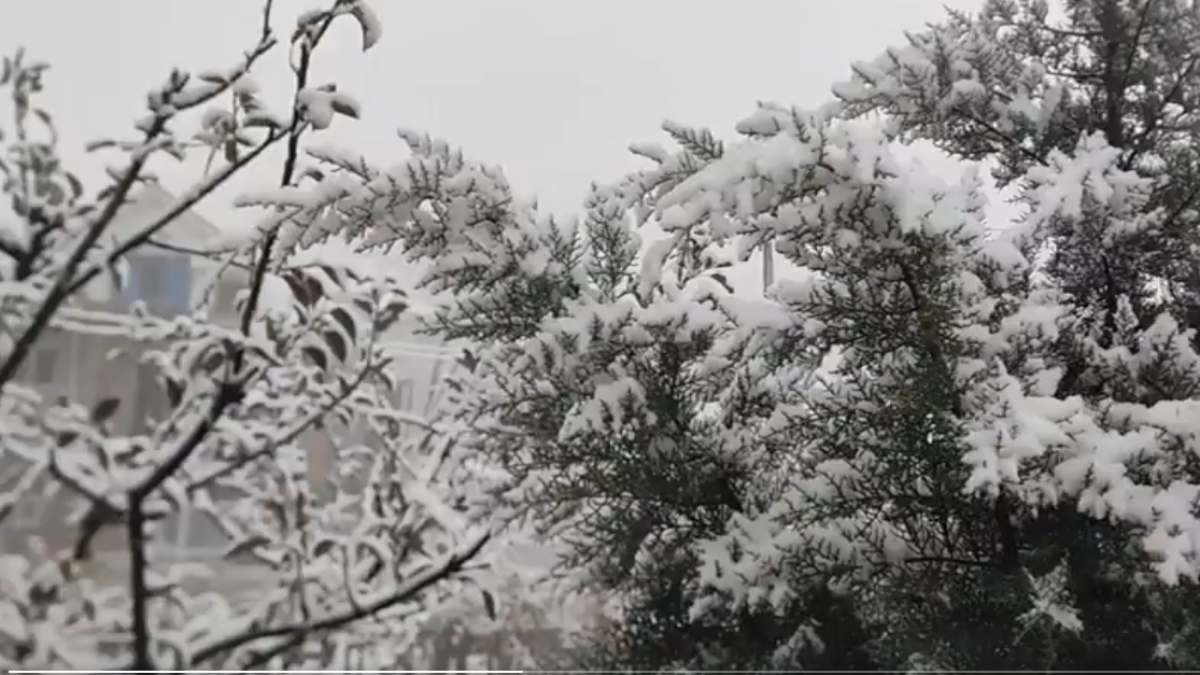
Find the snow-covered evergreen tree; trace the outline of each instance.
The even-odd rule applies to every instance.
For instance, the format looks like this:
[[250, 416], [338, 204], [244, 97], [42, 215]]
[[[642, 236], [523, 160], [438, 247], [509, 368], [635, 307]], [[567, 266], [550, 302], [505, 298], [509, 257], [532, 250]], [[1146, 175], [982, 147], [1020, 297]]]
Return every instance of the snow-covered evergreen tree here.
[[[434, 284], [460, 294], [436, 325], [452, 334], [498, 342], [484, 352], [462, 398], [477, 424], [472, 441], [507, 460], [517, 503], [574, 541], [577, 560], [637, 598], [669, 579], [689, 607], [678, 632], [695, 639], [706, 619], [729, 625], [730, 612], [777, 612], [786, 631], [761, 630], [783, 664], [822, 651], [820, 611], [832, 596], [848, 599], [870, 636], [866, 646], [881, 664], [959, 667], [1136, 667], [1181, 658], [1194, 613], [1184, 584], [1196, 577], [1195, 370], [1194, 187], [1195, 9], [1183, 1], [1069, 1], [1060, 23], [1042, 2], [989, 2], [979, 17], [954, 15], [871, 63], [859, 64], [834, 103], [810, 112], [765, 105], [739, 126], [738, 144], [668, 125], [685, 150], [635, 147], [657, 166], [594, 194], [584, 224], [568, 227], [514, 206], [503, 188], [482, 206], [469, 192], [439, 196], [445, 206], [405, 215], [396, 228], [438, 236]], [[1013, 225], [985, 222], [980, 178], [941, 185], [903, 147], [924, 138], [956, 157], [978, 162], [1016, 192], [1025, 214]], [[766, 242], [793, 263], [764, 302], [746, 301], [723, 289], [719, 269], [726, 251], [743, 255]], [[655, 222], [668, 236], [645, 247], [635, 268], [629, 220]], [[692, 666], [705, 664], [704, 654], [671, 642], [664, 651]], [[714, 663], [731, 658], [725, 634], [706, 638]], [[445, 150], [439, 167], [461, 161]]]
[[[944, 667], [1146, 667], [1171, 649], [1130, 651], [1129, 644], [1177, 643], [1170, 630], [1191, 631], [1188, 593], [1175, 585], [1196, 579], [1197, 474], [1190, 422], [1196, 361], [1189, 263], [1195, 235], [1190, 168], [1194, 151], [1190, 39], [1197, 34], [1194, 9], [1182, 3], [1125, 2], [1068, 2], [1068, 24], [1049, 25], [1045, 3], [989, 3], [980, 18], [958, 16], [855, 70], [855, 79], [836, 90], [842, 103], [810, 115], [766, 105], [738, 129], [752, 138], [659, 202], [701, 213], [705, 207], [743, 218], [750, 237], [769, 231], [802, 278], [782, 280], [773, 293], [795, 320], [760, 357], [797, 367], [805, 379], [773, 392], [777, 408], [759, 430], [768, 461], [755, 460], [754, 485], [784, 484], [763, 508], [734, 517], [727, 532], [708, 545], [702, 578], [713, 594], [696, 608], [766, 602], [781, 608], [808, 584], [832, 585], [858, 600], [879, 659], [897, 666], [918, 655]], [[1000, 182], [1015, 185], [1026, 213], [1009, 229], [981, 224], [976, 185], [936, 186], [918, 166], [899, 161], [892, 145], [926, 137], [962, 159], [990, 161]]]
[[898, 122], [906, 135], [929, 138], [954, 156], [992, 161], [999, 181], [1014, 185], [1025, 212], [1019, 222], [998, 235], [1020, 251], [1021, 284], [1009, 284], [1017, 315], [1037, 319], [1005, 337], [992, 382], [994, 414], [975, 423], [966, 459], [974, 467], [970, 488], [1014, 500], [1013, 541], [1023, 557], [1059, 560], [1068, 570], [1063, 582], [1073, 592], [1083, 633], [1060, 657], [1073, 664], [1147, 664], [1151, 655], [1140, 653], [1118, 662], [1132, 641], [1173, 640], [1172, 631], [1191, 632], [1188, 593], [1172, 587], [1197, 578], [1197, 464], [1188, 421], [1195, 393], [1195, 276], [1191, 271], [1196, 244], [1196, 117], [1200, 82], [1194, 68], [1200, 21], [1193, 2], [1066, 1], [1064, 21], [1053, 21], [1046, 2], [988, 2], [979, 17], [956, 16], [869, 64], [855, 66], [855, 79], [837, 91], [855, 115], [879, 110]]

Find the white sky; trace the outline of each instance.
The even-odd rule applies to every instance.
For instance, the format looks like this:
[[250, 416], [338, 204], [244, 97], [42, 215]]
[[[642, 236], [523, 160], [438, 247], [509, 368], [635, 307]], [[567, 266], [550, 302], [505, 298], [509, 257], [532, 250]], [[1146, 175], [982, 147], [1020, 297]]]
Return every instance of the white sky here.
[[[830, 84], [848, 77], [850, 62], [874, 57], [889, 45], [903, 43], [903, 33], [944, 16], [943, 5], [974, 12], [981, 0], [602, 0], [372, 0], [385, 28], [381, 43], [364, 55], [354, 20], [344, 17], [317, 55], [316, 84], [333, 79], [364, 106], [363, 120], [340, 119], [316, 141], [338, 143], [385, 165], [404, 151], [394, 132], [398, 125], [423, 130], [463, 147], [468, 156], [501, 165], [520, 193], [536, 193], [543, 206], [563, 215], [576, 211], [590, 181], [607, 182], [640, 165], [625, 149], [633, 141], [667, 141], [658, 126], [664, 118], [711, 128], [719, 137], [734, 138], [733, 127], [760, 99], [811, 107], [828, 100]], [[52, 62], [45, 101], [58, 120], [66, 158], [88, 162], [80, 173], [95, 186], [98, 163], [81, 152], [84, 142], [106, 136], [133, 137], [131, 121], [143, 112], [145, 91], [160, 83], [173, 65], [192, 71], [232, 66], [257, 37], [261, 4], [254, 0], [4, 0], [5, 20], [0, 23], [0, 50], [7, 54], [24, 45], [31, 58]], [[254, 72], [276, 110], [287, 110], [291, 82], [282, 44]], [[199, 177], [202, 161], [160, 166], [164, 184], [179, 192]], [[275, 28], [282, 37], [289, 35], [298, 12], [321, 5], [310, 0], [276, 0]], [[240, 187], [272, 185], [277, 181], [277, 160], [243, 176]], [[246, 218], [209, 201], [201, 211], [217, 222]]]

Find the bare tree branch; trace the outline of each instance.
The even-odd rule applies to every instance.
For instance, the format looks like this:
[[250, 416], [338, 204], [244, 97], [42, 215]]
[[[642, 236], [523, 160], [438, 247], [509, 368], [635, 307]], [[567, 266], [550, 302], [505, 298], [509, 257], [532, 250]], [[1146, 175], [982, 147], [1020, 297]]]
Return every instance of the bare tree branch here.
[[187, 485], [188, 494], [194, 492], [256, 460], [269, 455], [279, 448], [292, 442], [327, 416], [330, 411], [342, 402], [362, 384], [370, 373], [375, 372], [376, 368], [367, 366], [337, 395], [311, 415], [300, 422], [293, 430], [282, 437], [265, 445], [260, 449], [244, 456], [209, 474]]
[[407, 582], [397, 591], [358, 608], [309, 623], [286, 625], [254, 631], [222, 640], [199, 650], [193, 655], [190, 666], [194, 667], [217, 656], [258, 640], [276, 637], [287, 637], [334, 629], [375, 614], [388, 608], [412, 600], [424, 590], [456, 573], [480, 552], [491, 537], [491, 533], [485, 533], [467, 546], [447, 556], [437, 565]]
[[210, 194], [241, 169], [246, 166], [287, 133], [286, 131], [273, 131], [253, 150], [227, 166], [211, 180], [205, 183], [135, 235], [120, 245], [107, 256], [106, 264], [91, 267], [76, 280], [68, 289], [68, 293], [75, 293], [97, 276], [106, 268], [115, 264], [124, 256], [133, 250], [150, 243], [155, 235]]
[[[78, 287], [75, 283], [75, 275], [79, 267], [111, 223], [134, 185], [140, 179], [143, 168], [151, 155], [147, 150], [134, 153], [128, 166], [121, 176], [100, 213], [89, 225], [86, 232], [60, 271], [54, 284], [36, 311], [30, 323], [16, 341], [9, 355], [0, 366], [0, 391], [13, 378], [35, 342], [48, 324], [50, 318]], [[204, 104], [228, 90], [236, 79], [248, 71], [257, 60], [275, 44], [275, 40], [270, 34], [268, 24], [264, 22], [263, 33], [255, 49], [245, 55], [243, 63], [232, 78], [200, 96], [164, 109], [156, 114], [144, 135], [143, 147], [149, 147], [166, 129], [167, 123], [179, 112]], [[183, 82], [176, 83], [171, 93], [182, 91]]]

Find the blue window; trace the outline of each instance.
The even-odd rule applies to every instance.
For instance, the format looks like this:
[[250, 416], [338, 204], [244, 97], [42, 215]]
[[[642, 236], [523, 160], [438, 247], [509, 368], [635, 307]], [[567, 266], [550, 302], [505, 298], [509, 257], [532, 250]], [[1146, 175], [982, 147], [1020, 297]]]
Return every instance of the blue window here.
[[180, 256], [157, 256], [141, 255], [129, 257], [129, 274], [121, 293], [120, 304], [127, 308], [136, 301], [143, 301], [152, 313], [164, 316], [173, 316], [190, 311], [192, 275], [190, 260]]

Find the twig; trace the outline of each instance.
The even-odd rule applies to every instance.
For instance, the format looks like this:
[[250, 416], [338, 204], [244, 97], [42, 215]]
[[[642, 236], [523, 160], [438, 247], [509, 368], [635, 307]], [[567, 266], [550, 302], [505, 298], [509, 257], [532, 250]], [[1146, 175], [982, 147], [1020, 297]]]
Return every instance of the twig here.
[[[331, 10], [310, 42], [307, 38], [301, 45], [300, 62], [296, 69], [295, 94], [293, 104], [293, 125], [289, 136], [285, 160], [281, 178], [281, 185], [286, 187], [292, 182], [299, 154], [299, 141], [304, 128], [300, 123], [300, 94], [307, 85], [312, 53], [336, 16]], [[273, 248], [278, 236], [278, 226], [269, 232], [264, 239], [241, 322], [242, 333], [248, 334], [251, 322], [256, 311]], [[239, 368], [241, 364], [241, 354], [234, 361]]]
[[413, 599], [427, 588], [458, 572], [464, 564], [475, 557], [491, 537], [491, 533], [485, 533], [470, 545], [448, 556], [437, 566], [412, 579], [397, 591], [364, 606], [310, 623], [293, 624], [253, 631], [219, 641], [196, 651], [190, 665], [194, 667], [221, 654], [258, 640], [274, 637], [305, 635], [315, 632], [335, 629]]
[[148, 595], [145, 574], [145, 568], [147, 564], [145, 545], [145, 521], [142, 506], [142, 497], [130, 492], [127, 513], [128, 548], [130, 556], [130, 589], [132, 598], [134, 670], [153, 670], [155, 667], [151, 658], [147, 607]]
[[8, 243], [2, 239], [0, 239], [0, 252], [1, 252], [18, 261], [24, 258], [26, 252], [14, 245]]
[[298, 633], [277, 646], [255, 655], [242, 665], [242, 670], [250, 670], [269, 663], [272, 659], [290, 650], [300, 646], [305, 639], [306, 635], [302, 633]]
[[315, 413], [311, 415], [300, 423], [290, 432], [280, 439], [269, 442], [258, 450], [239, 458], [235, 461], [189, 484], [186, 489], [189, 494], [210, 484], [214, 481], [233, 472], [249, 463], [272, 453], [281, 446], [289, 444], [322, 419], [335, 407], [347, 398], [366, 378], [374, 369], [365, 367], [352, 382], [347, 384], [342, 393], [332, 398]]
[[67, 293], [75, 293], [97, 276], [106, 268], [115, 264], [130, 251], [152, 242], [152, 238], [181, 215], [210, 194], [238, 171], [247, 165], [273, 144], [284, 136], [287, 132], [273, 132], [253, 150], [227, 166], [213, 179], [203, 185], [187, 198], [181, 200], [173, 207], [135, 235], [120, 245], [108, 255], [104, 266], [98, 265], [91, 267], [69, 286]]
[[965, 119], [984, 128], [988, 132], [1011, 148], [1015, 149], [1032, 160], [1040, 164], [1046, 164], [1045, 158], [1023, 146], [1016, 140], [993, 125], [968, 111], [959, 107], [955, 107], [955, 112]]
[[[44, 330], [53, 314], [80, 285], [73, 283], [77, 270], [113, 220], [134, 185], [151, 154], [143, 151], [134, 153], [130, 163], [118, 181], [101, 212], [92, 223], [60, 271], [54, 284], [36, 311], [30, 323], [16, 341], [11, 352], [0, 367], [0, 392], [14, 376], [28, 355], [33, 344]], [[270, 35], [269, 28], [264, 22], [264, 31], [256, 48], [245, 55], [244, 61], [233, 78], [196, 98], [167, 108], [157, 113], [144, 135], [143, 145], [147, 147], [165, 131], [167, 123], [179, 112], [204, 104], [228, 90], [236, 79], [247, 72], [258, 59], [276, 43]], [[173, 86], [176, 94], [184, 87], [182, 83]]]
[[[246, 376], [242, 372], [246, 351], [243, 347], [236, 350], [205, 418], [201, 420], [175, 452], [146, 479], [129, 493], [130, 500], [137, 500], [139, 509], [142, 501], [183, 465], [213, 429], [230, 405], [241, 399]], [[293, 119], [287, 130], [289, 140], [282, 181], [285, 186], [290, 183], [295, 166], [299, 139], [304, 127], [301, 121], [299, 97], [306, 84], [313, 50], [336, 14], [330, 12], [317, 35], [302, 46], [302, 59], [296, 80], [297, 84], [293, 99]], [[253, 277], [251, 293], [243, 314], [240, 327], [243, 335], [249, 336], [272, 247], [278, 232], [277, 228], [269, 234], [263, 244], [261, 256]], [[134, 599], [134, 633], [135, 653], [138, 659], [148, 658], [149, 636], [144, 598], [140, 604]], [[145, 591], [145, 565], [131, 560], [131, 588], [135, 594]], [[134, 240], [147, 241], [171, 219], [161, 219], [138, 234]], [[271, 1], [265, 4], [262, 28], [263, 40], [273, 42], [273, 38], [269, 38]], [[244, 162], [235, 162], [218, 181], [210, 181], [208, 190], [193, 198], [192, 204], [230, 175], [237, 167], [244, 166]], [[140, 519], [135, 534], [131, 504], [130, 530], [131, 554], [135, 537], [141, 543], [144, 535]], [[267, 139], [271, 143], [281, 137], [273, 133]], [[261, 153], [269, 143], [263, 143], [253, 155]], [[177, 205], [173, 219], [185, 210]], [[144, 564], [144, 549], [139, 552]]]
[[119, 513], [122, 511], [104, 497], [88, 489], [72, 477], [63, 472], [57, 461], [56, 452], [51, 452], [48, 468], [51, 475], [61, 483], [95, 504], [106, 510]]
[[905, 558], [905, 563], [912, 564], [951, 564], [975, 566], [988, 567], [995, 567], [994, 563], [989, 561], [931, 556], [920, 556]]
[[[36, 311], [30, 323], [17, 340], [8, 357], [0, 367], [0, 392], [13, 377], [53, 315], [70, 294], [68, 288], [77, 269], [108, 226], [138, 177], [148, 157], [143, 154], [135, 157], [122, 177], [102, 212], [88, 229], [87, 233], [71, 254], [51, 289]], [[147, 134], [151, 139], [165, 129], [165, 118], [158, 117]]]

